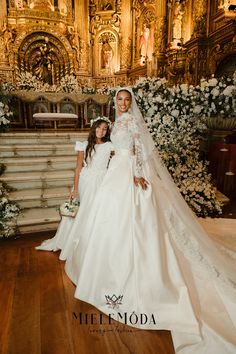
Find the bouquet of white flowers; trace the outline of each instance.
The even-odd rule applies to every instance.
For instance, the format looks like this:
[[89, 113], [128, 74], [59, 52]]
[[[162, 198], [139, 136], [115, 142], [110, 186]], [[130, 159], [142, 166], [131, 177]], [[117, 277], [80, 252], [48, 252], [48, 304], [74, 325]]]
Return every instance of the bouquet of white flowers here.
[[67, 201], [66, 201], [62, 204], [61, 205], [59, 211], [60, 209], [60, 214], [61, 216], [72, 217], [74, 218], [78, 212], [80, 203], [78, 199], [71, 199]]

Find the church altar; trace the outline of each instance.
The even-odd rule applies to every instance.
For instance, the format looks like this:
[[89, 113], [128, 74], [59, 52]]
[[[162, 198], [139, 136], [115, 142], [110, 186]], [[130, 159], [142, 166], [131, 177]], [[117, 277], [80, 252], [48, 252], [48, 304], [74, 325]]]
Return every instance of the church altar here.
[[[98, 116], [111, 116], [111, 105], [107, 96], [99, 94], [94, 94], [50, 92], [29, 91], [25, 90], [21, 90], [12, 92], [12, 101], [11, 106], [14, 112], [15, 118], [12, 124], [12, 130], [21, 129], [31, 129], [36, 128], [35, 122], [36, 122], [33, 116], [40, 113], [49, 115], [49, 120], [45, 118], [42, 120], [37, 119], [37, 127], [46, 129], [55, 128], [51, 114], [61, 114], [56, 120], [60, 118], [56, 129], [70, 128], [83, 129], [89, 128], [90, 120]], [[77, 116], [77, 121], [71, 125], [71, 121], [68, 122], [67, 114]]]

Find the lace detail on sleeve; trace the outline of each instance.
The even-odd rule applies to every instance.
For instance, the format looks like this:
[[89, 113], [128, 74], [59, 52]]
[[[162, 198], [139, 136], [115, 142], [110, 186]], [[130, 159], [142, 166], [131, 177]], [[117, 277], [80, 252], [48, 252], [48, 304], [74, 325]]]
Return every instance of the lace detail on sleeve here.
[[138, 127], [133, 118], [131, 118], [129, 123], [128, 125], [128, 129], [131, 134], [132, 134], [133, 142], [133, 146], [135, 157], [135, 169], [134, 173], [136, 177], [142, 177], [143, 175], [143, 163], [142, 146], [140, 133]]

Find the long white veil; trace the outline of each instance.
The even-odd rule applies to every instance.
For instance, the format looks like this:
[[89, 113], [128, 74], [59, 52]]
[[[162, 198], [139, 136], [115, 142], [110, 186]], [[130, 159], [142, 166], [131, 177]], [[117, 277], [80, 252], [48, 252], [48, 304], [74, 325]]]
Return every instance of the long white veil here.
[[[148, 174], [148, 171], [154, 171], [160, 178], [164, 186], [168, 196], [167, 201], [163, 201], [163, 205], [166, 209], [166, 215], [169, 227], [168, 232], [172, 233], [178, 248], [190, 262], [206, 273], [211, 279], [213, 278], [222, 285], [226, 285], [226, 289], [235, 296], [236, 294], [236, 276], [234, 254], [218, 244], [211, 239], [200, 224], [196, 216], [187, 204], [179, 191], [167, 169], [163, 163], [150, 133], [147, 128], [141, 112], [138, 106], [133, 92], [130, 87], [121, 87], [116, 90], [115, 103], [118, 92], [124, 90], [129, 91], [132, 97], [132, 104], [129, 111], [137, 123], [142, 143], [142, 147], [144, 170]], [[148, 179], [149, 175], [143, 176]]]

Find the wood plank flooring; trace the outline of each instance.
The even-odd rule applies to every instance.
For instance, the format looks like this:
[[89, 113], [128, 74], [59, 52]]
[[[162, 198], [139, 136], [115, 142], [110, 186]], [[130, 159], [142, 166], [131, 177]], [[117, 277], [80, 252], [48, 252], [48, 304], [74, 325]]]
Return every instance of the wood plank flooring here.
[[90, 305], [74, 298], [74, 286], [67, 277], [64, 271], [64, 262], [59, 261], [57, 253], [35, 251], [34, 247], [44, 239], [51, 237], [51, 235], [36, 235], [32, 237], [24, 237], [14, 240], [0, 241], [0, 354], [174, 354], [170, 331], [146, 331], [137, 329], [117, 323], [108, 324], [108, 320], [103, 324], [91, 324], [80, 323], [79, 314], [95, 314], [98, 319], [100, 312]]

